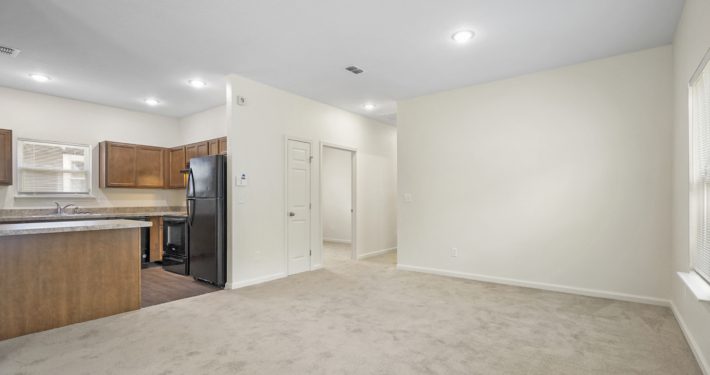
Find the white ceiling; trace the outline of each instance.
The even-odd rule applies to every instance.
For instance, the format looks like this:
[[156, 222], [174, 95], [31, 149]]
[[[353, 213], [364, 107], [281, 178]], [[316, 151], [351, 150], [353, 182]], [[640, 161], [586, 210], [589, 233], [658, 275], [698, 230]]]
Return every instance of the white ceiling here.
[[[180, 117], [225, 103], [224, 75], [234, 73], [338, 107], [392, 123], [398, 100], [671, 43], [684, 0], [363, 0], [357, 1], [323, 0], [278, 1], [274, 0], [1, 0], [0, 5], [0, 44], [23, 50], [16, 59], [0, 55], [0, 85], [159, 114]], [[462, 28], [472, 28], [479, 34], [471, 44], [457, 45], [450, 40], [451, 33]], [[199, 91], [187, 86], [185, 81], [198, 76], [208, 80], [210, 86]], [[42, 85], [27, 78], [30, 72], [44, 72], [54, 79]], [[163, 101], [159, 107], [147, 107], [141, 100], [152, 95]], [[343, 69], [353, 64], [366, 71], [356, 76]], [[361, 108], [366, 101], [379, 106], [370, 114]]]

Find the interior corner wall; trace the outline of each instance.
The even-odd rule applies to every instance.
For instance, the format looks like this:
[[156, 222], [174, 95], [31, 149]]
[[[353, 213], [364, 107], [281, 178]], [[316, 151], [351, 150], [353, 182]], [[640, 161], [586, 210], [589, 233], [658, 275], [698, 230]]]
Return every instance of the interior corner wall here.
[[674, 184], [673, 203], [673, 271], [671, 275], [672, 293], [672, 300], [676, 315], [705, 373], [710, 375], [710, 334], [708, 328], [710, 324], [710, 304], [698, 301], [677, 276], [676, 272], [686, 272], [690, 269], [689, 224], [689, 184], [690, 180], [689, 159], [690, 152], [689, 147], [688, 86], [691, 77], [705, 54], [710, 48], [710, 2], [706, 0], [686, 0], [685, 7], [676, 32], [673, 48], [674, 62], [675, 113], [674, 130], [674, 167], [673, 180]]
[[[233, 288], [285, 276], [287, 272], [285, 241], [285, 136], [292, 136], [311, 140], [313, 159], [311, 172], [312, 200], [311, 232], [312, 266], [317, 267], [322, 264], [322, 247], [320, 241], [319, 166], [320, 161], [319, 142], [327, 142], [357, 149], [357, 253], [362, 254], [396, 247], [396, 128], [376, 121], [241, 77], [232, 75], [228, 77], [228, 132], [231, 176], [247, 173], [249, 186], [236, 187], [231, 179], [231, 256], [228, 285]], [[237, 95], [246, 98], [246, 105], [238, 105], [234, 102]]]
[[325, 147], [323, 151], [322, 170], [322, 189], [323, 237], [324, 241], [343, 243], [351, 243], [351, 215], [352, 197], [351, 193], [352, 187], [352, 167], [351, 152], [335, 148]]
[[[177, 119], [171, 117], [149, 114], [38, 93], [0, 87], [0, 112], [4, 116], [0, 128], [13, 130], [13, 166], [16, 166], [16, 143], [18, 138], [87, 144], [92, 146], [92, 191], [95, 198], [81, 198], [59, 199], [63, 203], [72, 202], [82, 207], [110, 206], [119, 207], [146, 206], [165, 206], [184, 205], [184, 195], [183, 191], [156, 189], [120, 189], [116, 188], [98, 189], [98, 143], [104, 140], [151, 145], [165, 147], [181, 144], [181, 138]], [[15, 198], [15, 186], [0, 186], [0, 209], [23, 208], [53, 208], [56, 198]]]
[[483, 280], [661, 304], [669, 300], [671, 225], [672, 48], [667, 46], [403, 101], [398, 104], [398, 170], [399, 176], [398, 267]]
[[203, 111], [183, 117], [178, 120], [181, 140], [180, 144], [188, 144], [226, 136], [227, 128], [227, 110], [226, 105], [221, 105], [216, 107]]

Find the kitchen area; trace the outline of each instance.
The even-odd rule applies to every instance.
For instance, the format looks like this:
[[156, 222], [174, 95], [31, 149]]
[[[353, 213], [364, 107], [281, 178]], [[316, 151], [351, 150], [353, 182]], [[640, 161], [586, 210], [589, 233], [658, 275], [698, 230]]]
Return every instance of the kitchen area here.
[[[0, 208], [0, 296], [0, 340], [138, 309], [220, 290], [226, 284], [226, 202], [227, 180], [226, 163], [227, 139], [223, 137], [172, 147], [165, 147], [108, 141], [87, 145], [19, 138], [13, 139], [12, 130], [0, 130], [0, 185], [14, 185], [16, 199], [41, 198], [43, 203], [52, 197], [52, 207]], [[90, 202], [97, 188], [104, 193], [113, 190], [121, 192], [171, 190], [184, 196], [184, 204], [156, 206], [92, 206], [81, 202]], [[95, 170], [98, 161], [98, 176], [89, 171]]]

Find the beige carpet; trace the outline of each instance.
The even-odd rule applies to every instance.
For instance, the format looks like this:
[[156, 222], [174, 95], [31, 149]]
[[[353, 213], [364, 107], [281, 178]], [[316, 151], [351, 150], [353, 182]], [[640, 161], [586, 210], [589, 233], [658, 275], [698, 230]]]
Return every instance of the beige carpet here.
[[0, 374], [507, 374], [646, 374], [701, 374], [670, 310], [665, 308], [476, 282], [394, 270], [395, 257], [391, 254], [358, 262], [341, 260], [321, 270], [239, 290], [221, 291], [120, 315], [0, 342]]

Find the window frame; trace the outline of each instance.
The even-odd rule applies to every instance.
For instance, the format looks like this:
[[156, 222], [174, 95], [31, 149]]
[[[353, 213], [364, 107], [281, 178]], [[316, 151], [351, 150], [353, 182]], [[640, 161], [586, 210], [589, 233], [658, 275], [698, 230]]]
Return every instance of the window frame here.
[[[694, 72], [688, 82], [688, 114], [689, 136], [689, 171], [690, 175], [689, 198], [689, 265], [690, 271], [698, 275], [698, 277], [710, 285], [710, 270], [698, 270], [696, 266], [699, 253], [699, 246], [698, 242], [699, 232], [703, 230], [703, 221], [710, 221], [710, 218], [702, 218], [703, 215], [710, 216], [710, 203], [706, 203], [710, 198], [710, 192], [708, 186], [710, 182], [706, 176], [703, 182], [699, 181], [705, 173], [698, 171], [702, 166], [700, 160], [700, 150], [702, 146], [701, 134], [702, 134], [694, 120], [693, 104], [695, 100], [693, 93], [694, 84], [705, 71], [706, 69], [710, 69], [710, 48], [705, 54], [699, 65]], [[700, 184], [704, 184], [703, 189], [699, 188]]]
[[[26, 138], [17, 138], [14, 149], [16, 150], [15, 165], [15, 179], [17, 185], [15, 188], [15, 198], [96, 198], [93, 194], [93, 147], [89, 144], [38, 139]], [[86, 159], [85, 172], [87, 176], [87, 192], [22, 192], [20, 180], [22, 170], [27, 169], [22, 167], [24, 160], [21, 155], [20, 147], [22, 142], [28, 142], [50, 144], [62, 146], [79, 147], [86, 148], [87, 152]]]

